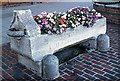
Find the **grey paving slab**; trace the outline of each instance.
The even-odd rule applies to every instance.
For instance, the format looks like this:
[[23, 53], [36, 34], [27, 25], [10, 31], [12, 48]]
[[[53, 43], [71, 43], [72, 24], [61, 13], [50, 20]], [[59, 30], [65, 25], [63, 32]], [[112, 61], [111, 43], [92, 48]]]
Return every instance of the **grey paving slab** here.
[[10, 41], [9, 37], [2, 37], [2, 42], [0, 42], [0, 45], [7, 43]]
[[8, 29], [9, 28], [11, 23], [12, 17], [8, 18], [3, 18], [2, 21], [2, 27], [5, 27], [1, 29], [5, 30], [3, 29], [6, 28]]

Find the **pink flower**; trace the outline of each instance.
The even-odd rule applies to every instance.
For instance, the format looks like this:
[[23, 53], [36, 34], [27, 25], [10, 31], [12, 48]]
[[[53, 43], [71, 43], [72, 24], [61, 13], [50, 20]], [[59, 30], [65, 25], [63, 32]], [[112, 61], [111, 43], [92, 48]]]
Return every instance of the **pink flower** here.
[[48, 34], [52, 34], [52, 32], [50, 31], [48, 31]]
[[53, 30], [56, 31], [57, 30], [54, 26]]
[[48, 22], [45, 22], [45, 24], [48, 24]]
[[43, 19], [42, 21], [43, 23], [47, 22], [47, 19]]
[[75, 15], [76, 14], [76, 10], [74, 10]]
[[49, 28], [51, 26], [48, 24], [47, 23], [46, 28]]
[[51, 25], [50, 27], [49, 25], [49, 29], [52, 29]]

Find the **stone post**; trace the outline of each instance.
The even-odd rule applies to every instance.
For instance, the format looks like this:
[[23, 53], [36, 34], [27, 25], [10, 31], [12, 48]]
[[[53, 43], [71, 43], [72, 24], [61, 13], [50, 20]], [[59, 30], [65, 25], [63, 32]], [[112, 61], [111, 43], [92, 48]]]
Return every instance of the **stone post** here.
[[42, 75], [44, 79], [52, 80], [58, 77], [59, 75], [59, 63], [58, 58], [54, 55], [47, 55], [43, 57], [42, 64]]
[[97, 38], [97, 50], [103, 52], [105, 52], [109, 50], [110, 44], [110, 40], [108, 35], [104, 34], [100, 34]]

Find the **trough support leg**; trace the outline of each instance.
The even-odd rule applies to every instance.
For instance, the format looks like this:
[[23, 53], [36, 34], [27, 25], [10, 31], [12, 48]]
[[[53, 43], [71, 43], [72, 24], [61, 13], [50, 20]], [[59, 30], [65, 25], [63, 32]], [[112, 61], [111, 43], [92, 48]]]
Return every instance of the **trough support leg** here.
[[43, 79], [53, 80], [54, 79], [58, 77], [59, 77], [59, 63], [58, 58], [54, 55], [50, 55], [52, 54], [48, 55], [47, 55], [43, 57], [42, 64], [42, 75]]
[[96, 48], [96, 39], [97, 38], [93, 37], [91, 38], [86, 41], [82, 43], [83, 44], [81, 45], [85, 47], [87, 52], [91, 52], [95, 50]]
[[110, 40], [108, 35], [104, 34], [100, 34], [97, 38], [97, 50], [101, 52], [107, 52], [109, 50], [110, 44]]

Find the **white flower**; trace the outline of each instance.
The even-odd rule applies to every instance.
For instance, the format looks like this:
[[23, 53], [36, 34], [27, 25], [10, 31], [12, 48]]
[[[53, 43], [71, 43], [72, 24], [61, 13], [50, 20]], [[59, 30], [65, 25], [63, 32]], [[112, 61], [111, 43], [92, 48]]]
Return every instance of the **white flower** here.
[[57, 31], [55, 32], [58, 34], [61, 32]]
[[76, 25], [79, 25], [79, 23], [80, 22], [76, 21]]
[[48, 13], [44, 11], [45, 12], [41, 12], [42, 15], [46, 15]]
[[98, 17], [101, 17], [101, 15], [102, 14], [98, 13]]
[[63, 31], [62, 27], [60, 30], [60, 33], [64, 32]]
[[84, 17], [81, 19], [85, 20], [87, 18]]
[[83, 14], [83, 11], [81, 11], [81, 14]]
[[85, 8], [87, 7], [83, 7], [81, 8]]
[[54, 19], [50, 19], [51, 22], [54, 22]]
[[56, 13], [56, 11], [52, 12], [55, 13]]
[[73, 10], [71, 9], [67, 11], [71, 12]]
[[76, 19], [76, 17], [73, 18]]
[[68, 17], [70, 17], [70, 14], [68, 14]]
[[82, 21], [82, 25], [84, 25], [85, 21]]
[[74, 9], [73, 7], [72, 10]]
[[61, 17], [65, 19], [66, 19], [67, 14], [65, 14]]
[[75, 10], [77, 7], [74, 7]]
[[56, 24], [55, 20], [53, 23], [54, 24]]
[[54, 16], [54, 19], [56, 19], [56, 16]]
[[62, 27], [62, 25], [59, 25], [59, 27]]
[[76, 25], [72, 23], [72, 27], [75, 27]]
[[41, 14], [37, 15], [41, 18], [43, 18], [43, 16]]
[[70, 21], [71, 23], [73, 22], [71, 21]]
[[63, 24], [60, 26], [67, 27], [65, 26], [67, 25]]
[[78, 18], [78, 21], [82, 20], [80, 19], [82, 18]]
[[85, 20], [86, 18], [86, 17], [82, 15], [82, 19]]
[[58, 13], [61, 14], [61, 12]]
[[91, 10], [95, 12], [97, 10], [93, 9]]
[[63, 12], [63, 14], [66, 14], [66, 12]]
[[40, 23], [41, 21], [42, 20], [37, 21]]
[[50, 18], [50, 15], [48, 13], [47, 18]]
[[88, 23], [88, 21], [85, 22]]
[[53, 17], [54, 14], [52, 13], [48, 13], [47, 17], [49, 17], [47, 18]]

